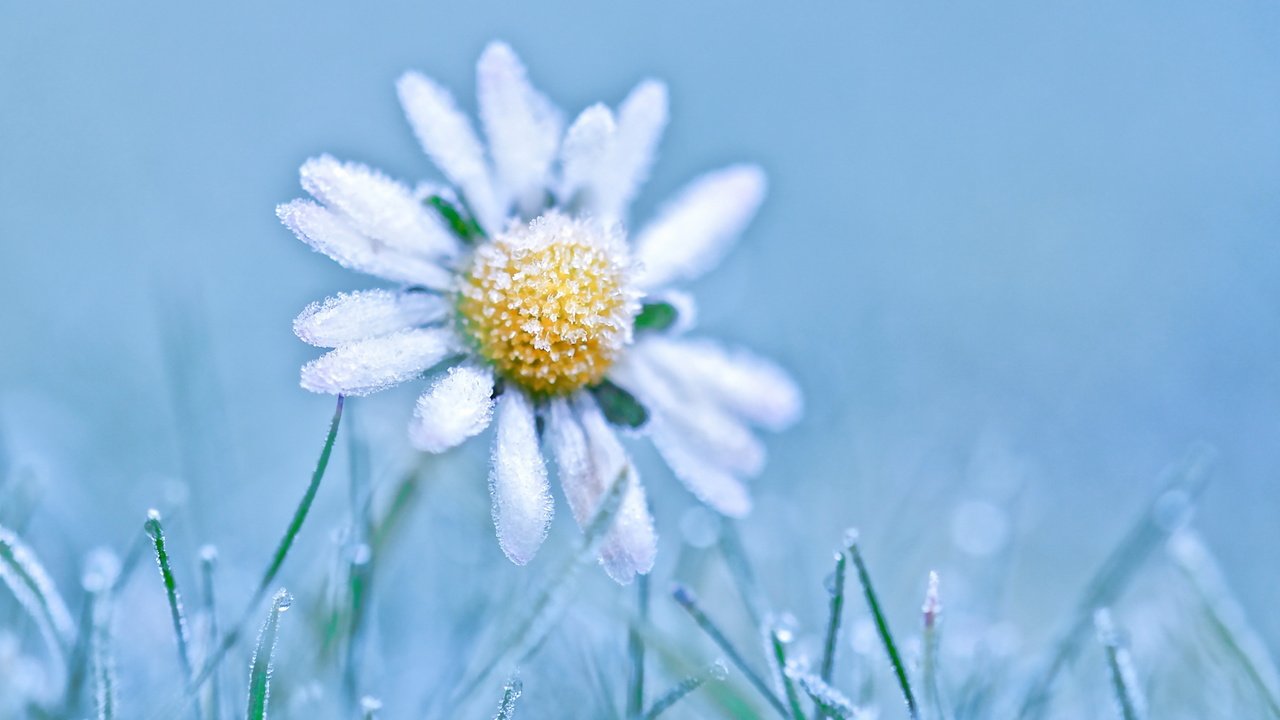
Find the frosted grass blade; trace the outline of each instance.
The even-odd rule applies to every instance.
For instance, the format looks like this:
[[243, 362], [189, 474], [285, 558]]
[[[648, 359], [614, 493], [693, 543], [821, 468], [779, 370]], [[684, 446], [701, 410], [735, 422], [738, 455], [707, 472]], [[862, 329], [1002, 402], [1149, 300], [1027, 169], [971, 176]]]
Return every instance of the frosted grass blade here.
[[[835, 655], [843, 611], [847, 561], [844, 551], [835, 553], [835, 565], [828, 590], [830, 597], [829, 616], [823, 646], [823, 653], [819, 670], [819, 676], [824, 682], [829, 683], [833, 672]], [[818, 705], [815, 714], [816, 720], [832, 717], [831, 712]]]
[[[202, 584], [202, 608], [206, 621], [206, 635], [204, 644], [205, 654], [209, 656], [219, 644], [220, 637], [214, 581], [217, 559], [217, 549], [211, 545], [205, 545], [200, 552], [200, 560]], [[221, 720], [221, 672], [215, 669], [210, 678], [207, 693], [206, 715], [211, 720]]]
[[[114, 720], [118, 706], [114, 662], [111, 646], [111, 619], [113, 590], [120, 572], [120, 564], [118, 559], [111, 551], [97, 550], [90, 553], [87, 559], [82, 585], [86, 593], [86, 614], [89, 620], [87, 636], [88, 663], [93, 685], [95, 716], [99, 720]], [[68, 709], [66, 715], [75, 716], [71, 709], [78, 704], [78, 694], [69, 692], [66, 700]]]
[[860, 551], [856, 531], [850, 531], [848, 539], [848, 549], [873, 618], [876, 629], [889, 657], [895, 675], [906, 703], [909, 714], [913, 720], [919, 720], [919, 711], [906, 669], [871, 581], [870, 576]]
[[722, 662], [717, 661], [700, 673], [686, 677], [665, 693], [641, 716], [638, 714], [630, 717], [641, 717], [645, 720], [652, 720], [658, 717], [710, 680], [724, 680], [727, 676], [727, 668]]
[[1104, 607], [1095, 612], [1094, 620], [1097, 636], [1104, 649], [1118, 712], [1122, 720], [1146, 720], [1146, 704], [1140, 690], [1128, 651], [1121, 644], [1109, 611]]
[[273, 671], [274, 655], [278, 637], [280, 617], [292, 605], [292, 596], [282, 587], [274, 596], [269, 613], [260, 631], [250, 667], [247, 720], [266, 720], [269, 701], [271, 675]]
[[176, 641], [184, 683], [190, 682], [193, 670], [188, 639], [188, 625], [167, 550], [160, 512], [153, 509], [148, 511], [148, 516], [144, 524], [145, 531], [152, 541], [156, 559], [165, 591]]
[[644, 639], [639, 627], [648, 623], [649, 613], [649, 581], [647, 575], [639, 575], [636, 579], [638, 622], [630, 625], [628, 635], [628, 653], [630, 660], [630, 670], [626, 716], [630, 719], [641, 714], [644, 705], [645, 657]]
[[35, 622], [58, 667], [62, 667], [74, 635], [74, 624], [66, 605], [47, 573], [29, 548], [10, 530], [0, 526], [0, 578]]
[[522, 682], [517, 678], [512, 678], [505, 686], [498, 710], [493, 720], [511, 720], [515, 717], [516, 701], [521, 696], [523, 689]]
[[940, 683], [938, 676], [938, 660], [940, 637], [941, 606], [938, 576], [936, 572], [930, 571], [925, 600], [922, 608], [923, 630], [922, 683], [925, 698], [924, 702], [928, 720], [946, 720], [946, 711], [941, 698]]
[[1024, 718], [1038, 717], [1058, 674], [1078, 653], [1091, 625], [1095, 609], [1112, 605], [1153, 551], [1184, 524], [1195, 501], [1207, 484], [1214, 457], [1213, 451], [1206, 447], [1196, 447], [1168, 473], [1171, 477], [1151, 501], [1140, 517], [1091, 578], [1079, 597], [1067, 623], [1038, 671], [1033, 674], [1026, 687], [1017, 717]]
[[788, 709], [767, 684], [747, 663], [742, 655], [717, 626], [702, 610], [691, 590], [684, 586], [677, 584], [672, 593], [675, 600], [692, 617], [695, 622], [720, 648], [734, 666], [738, 668], [752, 685], [783, 718], [790, 718], [791, 714]]
[[789, 663], [786, 652], [786, 645], [790, 638], [783, 635], [785, 631], [779, 628], [775, 621], [771, 619], [766, 628], [769, 654], [778, 684], [783, 690], [793, 720], [806, 720], [794, 682], [789, 671]]
[[844, 695], [821, 678], [810, 673], [802, 672], [792, 672], [791, 677], [814, 703], [821, 713], [828, 717], [844, 720], [855, 720], [861, 716], [855, 705]]

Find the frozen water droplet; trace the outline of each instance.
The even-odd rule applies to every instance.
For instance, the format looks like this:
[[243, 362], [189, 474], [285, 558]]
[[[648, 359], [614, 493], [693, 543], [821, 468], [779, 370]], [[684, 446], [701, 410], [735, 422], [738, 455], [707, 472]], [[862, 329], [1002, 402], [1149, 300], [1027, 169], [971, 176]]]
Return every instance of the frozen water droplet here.
[[161, 515], [158, 509], [150, 508], [147, 512], [147, 519], [155, 521], [161, 521]]
[[382, 709], [383, 705], [379, 699], [371, 696], [363, 696], [360, 701], [362, 711], [367, 713], [371, 712], [375, 712]]
[[772, 628], [773, 632], [779, 641], [785, 644], [790, 643], [794, 641], [798, 630], [798, 623], [794, 615], [787, 613], [783, 613], [772, 618]]
[[709, 668], [709, 673], [712, 678], [718, 681], [723, 681], [727, 679], [729, 674], [729, 670], [724, 660], [718, 659], [713, 662]]
[[372, 555], [372, 549], [367, 543], [361, 543], [354, 546], [351, 550], [351, 555], [350, 560], [352, 564], [359, 565], [364, 565], [371, 561]]
[[826, 575], [823, 580], [823, 585], [829, 595], [835, 595], [838, 589], [836, 583], [836, 574], [832, 572]]
[[848, 528], [843, 535], [843, 546], [846, 548], [856, 544], [859, 540], [859, 531], [855, 528]]
[[274, 599], [274, 607], [280, 612], [285, 612], [291, 608], [293, 601], [293, 596], [285, 589], [283, 588], [277, 592]]

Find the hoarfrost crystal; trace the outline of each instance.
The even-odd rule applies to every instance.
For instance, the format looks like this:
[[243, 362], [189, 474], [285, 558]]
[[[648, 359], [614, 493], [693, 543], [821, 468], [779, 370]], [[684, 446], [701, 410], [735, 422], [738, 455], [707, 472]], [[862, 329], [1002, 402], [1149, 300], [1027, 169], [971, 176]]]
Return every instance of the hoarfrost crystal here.
[[527, 70], [509, 46], [492, 42], [477, 64], [478, 106], [484, 141], [446, 88], [419, 73], [405, 73], [396, 87], [412, 131], [452, 188], [410, 187], [362, 164], [321, 156], [303, 164], [300, 182], [312, 199], [293, 200], [276, 209], [281, 221], [308, 245], [348, 268], [394, 283], [397, 287], [342, 294], [307, 307], [293, 324], [298, 338], [329, 351], [302, 368], [302, 387], [317, 392], [359, 396], [434, 374], [414, 410], [408, 435], [421, 451], [441, 453], [484, 431], [496, 418], [490, 478], [494, 520], [502, 550], [518, 565], [530, 561], [546, 536], [553, 510], [544, 452], [552, 456], [573, 517], [584, 528], [621, 472], [630, 478], [613, 526], [600, 547], [605, 572], [622, 584], [652, 569], [657, 541], [643, 486], [617, 434], [617, 422], [649, 435], [676, 476], [706, 505], [726, 515], [742, 516], [752, 508], [745, 481], [762, 470], [766, 453], [754, 429], [781, 430], [800, 417], [802, 396], [787, 374], [768, 360], [703, 339], [688, 338], [697, 312], [690, 295], [672, 286], [711, 270], [749, 224], [765, 195], [765, 176], [757, 166], [735, 165], [697, 178], [628, 239], [628, 206], [647, 177], [669, 116], [667, 87], [656, 80], [642, 81], [614, 111], [604, 104], [591, 105], [571, 121], [531, 84]]

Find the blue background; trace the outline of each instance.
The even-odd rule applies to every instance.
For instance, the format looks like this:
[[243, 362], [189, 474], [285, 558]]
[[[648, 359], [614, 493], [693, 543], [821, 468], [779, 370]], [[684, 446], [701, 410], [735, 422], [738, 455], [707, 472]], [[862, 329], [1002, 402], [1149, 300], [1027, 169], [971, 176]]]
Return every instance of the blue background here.
[[[121, 547], [136, 531], [146, 507], [188, 495], [180, 533], [189, 546], [212, 540], [247, 578], [256, 572], [305, 482], [333, 402], [297, 388], [297, 367], [316, 353], [291, 335], [289, 321], [311, 299], [373, 284], [310, 252], [275, 221], [273, 205], [300, 195], [295, 168], [321, 151], [368, 163], [406, 180], [435, 177], [396, 105], [394, 79], [417, 67], [451, 88], [473, 110], [473, 63], [488, 39], [507, 39], [523, 57], [535, 82], [572, 115], [596, 99], [615, 103], [642, 77], [662, 77], [671, 87], [672, 121], [635, 216], [641, 218], [694, 174], [738, 160], [757, 160], [770, 174], [770, 197], [727, 264], [696, 284], [703, 332], [751, 345], [792, 369], [807, 393], [807, 414], [801, 425], [770, 441], [771, 467], [756, 486], [757, 513], [742, 527], [773, 600], [784, 607], [822, 602], [798, 590], [823, 574], [842, 527], [861, 524], [890, 596], [915, 604], [925, 570], [955, 561], [953, 508], [975, 498], [1002, 508], [1016, 542], [1008, 615], [1047, 626], [1156, 488], [1158, 472], [1198, 440], [1219, 448], [1219, 469], [1197, 517], [1253, 619], [1271, 641], [1280, 640], [1274, 561], [1280, 508], [1280, 7], [1272, 2], [808, 3], [257, 3], [251, 4], [7, 3], [0, 7], [0, 404], [5, 453], [39, 467], [47, 487], [30, 533], [58, 578], [72, 584], [82, 550], [99, 542]], [[432, 547], [500, 562], [486, 523], [483, 446], [445, 460], [452, 478], [433, 514], [475, 520]], [[413, 388], [351, 405], [380, 458], [402, 459]], [[650, 455], [640, 450], [664, 532], [663, 563], [670, 563], [689, 501]], [[322, 497], [311, 546], [343, 511], [337, 483]], [[561, 512], [552, 544], [574, 536]], [[417, 516], [416, 533], [432, 538], [428, 515]]]

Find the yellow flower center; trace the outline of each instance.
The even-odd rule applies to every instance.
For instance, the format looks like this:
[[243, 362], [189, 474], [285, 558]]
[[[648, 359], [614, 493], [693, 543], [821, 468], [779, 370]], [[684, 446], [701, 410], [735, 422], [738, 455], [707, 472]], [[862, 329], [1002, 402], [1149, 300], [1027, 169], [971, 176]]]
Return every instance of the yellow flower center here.
[[639, 307], [628, 283], [632, 267], [624, 244], [620, 238], [588, 221], [574, 220], [553, 212], [494, 237], [475, 251], [469, 267], [461, 277], [457, 307], [463, 330], [473, 341], [479, 354], [492, 363], [501, 376], [540, 396], [562, 395], [599, 382], [624, 346], [630, 341], [633, 319]]

